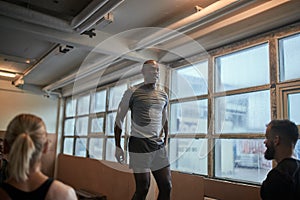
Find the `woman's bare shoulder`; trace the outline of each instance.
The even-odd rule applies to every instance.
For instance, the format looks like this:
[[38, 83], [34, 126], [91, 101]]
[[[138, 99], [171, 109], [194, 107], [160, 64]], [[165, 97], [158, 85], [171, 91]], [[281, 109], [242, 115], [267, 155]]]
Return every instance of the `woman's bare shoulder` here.
[[78, 199], [76, 195], [75, 191], [72, 187], [65, 184], [57, 180], [54, 180], [50, 188], [49, 189], [47, 196], [47, 200], [76, 200]]
[[11, 199], [5, 191], [1, 188], [0, 189], [0, 194], [1, 200], [11, 200]]

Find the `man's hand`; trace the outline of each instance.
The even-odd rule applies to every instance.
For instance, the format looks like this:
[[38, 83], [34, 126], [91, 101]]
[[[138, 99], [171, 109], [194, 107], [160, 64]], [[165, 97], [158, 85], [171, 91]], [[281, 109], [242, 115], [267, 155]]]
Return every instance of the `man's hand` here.
[[168, 140], [168, 138], [166, 136], [164, 139], [164, 145], [167, 146]]
[[118, 162], [122, 164], [124, 163], [124, 152], [122, 148], [120, 147], [116, 147], [115, 156]]

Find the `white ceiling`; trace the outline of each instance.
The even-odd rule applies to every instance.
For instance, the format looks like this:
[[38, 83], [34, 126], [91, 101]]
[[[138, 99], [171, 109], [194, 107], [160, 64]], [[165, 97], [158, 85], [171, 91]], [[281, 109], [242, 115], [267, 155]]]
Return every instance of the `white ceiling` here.
[[[238, 0], [147, 0], [44, 0], [0, 0], [0, 70], [14, 72], [18, 74], [17, 78], [11, 79], [0, 77], [0, 79], [12, 81], [18, 85], [18, 80], [24, 80], [23, 89], [35, 87], [46, 92], [63, 92], [65, 88], [72, 87], [75, 80], [81, 83], [97, 81], [97, 85], [117, 80], [120, 76], [128, 76], [138, 73], [140, 64], [148, 59], [156, 59], [165, 64], [236, 41], [295, 22], [300, 21], [300, 1], [276, 0]], [[109, 18], [104, 19], [102, 13], [110, 13]], [[100, 21], [109, 23], [102, 28]], [[25, 63], [25, 59], [31, 59], [31, 64]], [[196, 11], [195, 6], [201, 7], [200, 11]], [[94, 35], [87, 35], [84, 30]]]

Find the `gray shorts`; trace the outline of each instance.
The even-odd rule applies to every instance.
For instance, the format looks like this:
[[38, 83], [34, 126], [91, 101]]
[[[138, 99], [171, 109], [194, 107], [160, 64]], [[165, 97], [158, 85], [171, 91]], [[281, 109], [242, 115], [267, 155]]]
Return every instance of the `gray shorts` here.
[[157, 139], [141, 138], [131, 136], [129, 139], [129, 167], [135, 171], [141, 170], [144, 169], [150, 169], [151, 171], [155, 171], [161, 169], [170, 165], [166, 149], [164, 144], [162, 140], [161, 139]]

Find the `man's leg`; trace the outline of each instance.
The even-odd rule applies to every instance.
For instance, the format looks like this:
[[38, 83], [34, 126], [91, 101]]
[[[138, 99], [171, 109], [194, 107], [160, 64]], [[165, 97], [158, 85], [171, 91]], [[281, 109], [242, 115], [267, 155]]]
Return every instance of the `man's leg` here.
[[155, 179], [158, 186], [159, 192], [158, 200], [170, 200], [170, 196], [172, 187], [171, 173], [170, 168], [169, 166], [152, 172], [153, 175]]
[[133, 200], [145, 200], [149, 189], [150, 183], [150, 172], [145, 172], [139, 173], [135, 172], [134, 175], [136, 187], [136, 190], [134, 195], [132, 199]]

